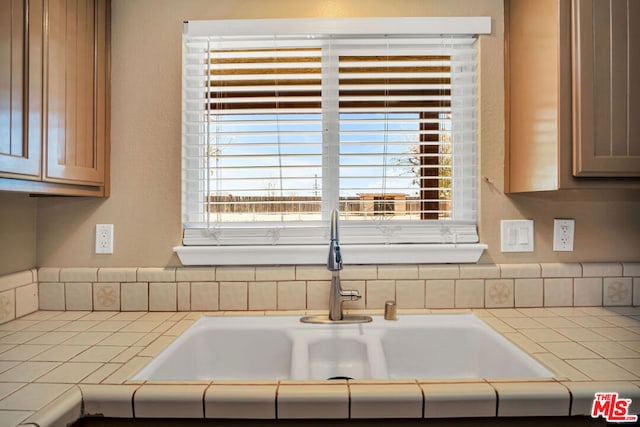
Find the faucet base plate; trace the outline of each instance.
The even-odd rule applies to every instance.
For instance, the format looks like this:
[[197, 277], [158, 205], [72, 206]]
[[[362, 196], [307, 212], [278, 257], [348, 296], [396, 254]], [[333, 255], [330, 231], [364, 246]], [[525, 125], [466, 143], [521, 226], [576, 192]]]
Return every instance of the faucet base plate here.
[[372, 321], [372, 316], [354, 315], [344, 315], [341, 320], [333, 320], [329, 319], [328, 315], [316, 315], [312, 316], [306, 316], [299, 319], [303, 323], [328, 324], [347, 324], [364, 323], [368, 323]]

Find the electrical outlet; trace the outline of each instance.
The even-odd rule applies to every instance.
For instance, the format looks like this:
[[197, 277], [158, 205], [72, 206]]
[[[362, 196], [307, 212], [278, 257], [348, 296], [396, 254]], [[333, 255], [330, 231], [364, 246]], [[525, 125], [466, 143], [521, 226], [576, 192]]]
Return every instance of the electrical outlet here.
[[554, 219], [553, 251], [573, 251], [573, 247], [575, 226], [575, 219]]
[[96, 241], [95, 254], [113, 254], [113, 234], [114, 228], [113, 224], [96, 224]]

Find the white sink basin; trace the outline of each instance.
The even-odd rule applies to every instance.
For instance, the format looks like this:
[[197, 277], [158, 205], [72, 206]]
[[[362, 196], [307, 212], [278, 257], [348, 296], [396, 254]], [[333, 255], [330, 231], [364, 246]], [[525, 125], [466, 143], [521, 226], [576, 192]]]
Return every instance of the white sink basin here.
[[375, 316], [372, 323], [343, 325], [302, 324], [295, 316], [237, 317], [202, 317], [132, 378], [136, 380], [283, 379], [308, 379], [317, 380], [343, 378], [366, 379], [447, 379], [552, 377], [551, 373], [472, 314], [433, 315], [400, 315], [397, 321], [388, 321]]
[[203, 317], [195, 323], [134, 377], [140, 379], [184, 380], [189, 379], [200, 380], [213, 379], [285, 379], [290, 378], [292, 347], [292, 340], [285, 331], [274, 328], [251, 327], [245, 319], [238, 323], [215, 317]]
[[438, 320], [438, 316], [430, 316], [429, 320], [418, 325], [412, 324], [405, 327], [390, 328], [381, 338], [388, 371], [388, 377], [392, 379], [420, 378], [427, 379], [494, 378], [547, 377], [554, 376], [532, 358], [474, 316], [448, 316], [445, 323]]

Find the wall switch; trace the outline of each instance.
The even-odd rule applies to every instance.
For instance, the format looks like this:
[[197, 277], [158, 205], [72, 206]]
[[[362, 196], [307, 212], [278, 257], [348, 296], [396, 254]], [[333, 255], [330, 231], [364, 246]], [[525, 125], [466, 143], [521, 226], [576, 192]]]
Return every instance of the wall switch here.
[[96, 239], [95, 254], [113, 254], [113, 234], [114, 228], [113, 224], [96, 224]]
[[534, 220], [501, 220], [501, 252], [534, 252]]
[[553, 251], [573, 251], [573, 246], [575, 226], [575, 219], [554, 219], [553, 249]]

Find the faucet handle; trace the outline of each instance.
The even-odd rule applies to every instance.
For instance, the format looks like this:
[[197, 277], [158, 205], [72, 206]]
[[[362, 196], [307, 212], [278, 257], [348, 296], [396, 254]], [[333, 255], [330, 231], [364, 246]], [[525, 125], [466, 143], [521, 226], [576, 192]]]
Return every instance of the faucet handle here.
[[351, 301], [356, 301], [361, 299], [362, 297], [359, 292], [358, 290], [341, 290], [340, 294], [341, 296], [342, 297]]

